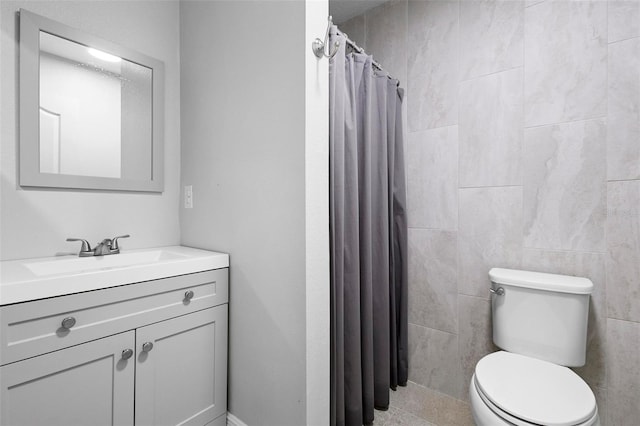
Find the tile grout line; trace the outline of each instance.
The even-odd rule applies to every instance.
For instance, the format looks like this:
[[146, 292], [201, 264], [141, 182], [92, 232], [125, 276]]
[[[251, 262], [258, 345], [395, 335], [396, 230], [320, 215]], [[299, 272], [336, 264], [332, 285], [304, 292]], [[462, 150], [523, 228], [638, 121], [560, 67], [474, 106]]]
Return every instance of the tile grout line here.
[[528, 126], [524, 126], [525, 131], [529, 129], [536, 129], [546, 127], [576, 123], [591, 121], [602, 120], [602, 119], [607, 120], [607, 114], [602, 115], [598, 115], [598, 116], [582, 118], [558, 122], [554, 122], [534, 125]]

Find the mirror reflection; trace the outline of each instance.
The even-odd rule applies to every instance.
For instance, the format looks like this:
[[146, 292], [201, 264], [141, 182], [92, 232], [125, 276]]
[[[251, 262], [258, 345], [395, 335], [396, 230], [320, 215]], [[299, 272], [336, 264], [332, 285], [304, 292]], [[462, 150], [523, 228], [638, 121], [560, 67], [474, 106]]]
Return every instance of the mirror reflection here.
[[147, 180], [152, 179], [152, 92], [153, 88], [152, 69], [107, 53], [40, 30], [39, 37], [39, 156], [39, 169], [41, 173]]

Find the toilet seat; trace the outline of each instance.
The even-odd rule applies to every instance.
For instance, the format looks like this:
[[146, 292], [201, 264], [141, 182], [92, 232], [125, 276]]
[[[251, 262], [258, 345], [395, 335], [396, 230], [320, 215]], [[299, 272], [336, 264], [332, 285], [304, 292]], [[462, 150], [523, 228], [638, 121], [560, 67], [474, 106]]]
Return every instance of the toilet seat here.
[[507, 352], [499, 351], [486, 356], [478, 362], [474, 376], [473, 385], [479, 396], [487, 407], [497, 415], [511, 424], [522, 425], [576, 426], [595, 424], [598, 419], [596, 403], [593, 393], [586, 383], [576, 374], [568, 368], [537, 359]]

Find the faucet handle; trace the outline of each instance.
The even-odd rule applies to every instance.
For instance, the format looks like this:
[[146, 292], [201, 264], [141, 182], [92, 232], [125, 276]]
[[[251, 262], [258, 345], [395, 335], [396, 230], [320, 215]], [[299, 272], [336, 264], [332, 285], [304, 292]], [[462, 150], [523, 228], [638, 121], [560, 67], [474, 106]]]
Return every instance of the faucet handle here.
[[111, 250], [119, 250], [118, 241], [119, 238], [128, 238], [131, 236], [128, 234], [125, 235], [117, 236], [112, 239], [111, 242]]
[[70, 242], [81, 241], [82, 243], [80, 253], [88, 253], [92, 251], [92, 250], [88, 241], [84, 239], [76, 238], [67, 238], [66, 241]]

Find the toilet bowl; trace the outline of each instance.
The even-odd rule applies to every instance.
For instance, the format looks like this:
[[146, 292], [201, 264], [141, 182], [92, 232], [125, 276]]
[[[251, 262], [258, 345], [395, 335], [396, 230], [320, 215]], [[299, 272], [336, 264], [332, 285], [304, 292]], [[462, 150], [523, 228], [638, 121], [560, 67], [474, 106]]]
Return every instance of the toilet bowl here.
[[594, 284], [585, 278], [516, 270], [493, 268], [489, 273], [491, 281], [491, 300], [494, 343], [503, 350], [486, 355], [477, 363], [469, 388], [470, 405], [474, 420], [478, 426], [516, 425], [521, 426], [599, 426], [598, 408], [592, 390], [581, 378], [568, 367], [582, 366], [585, 362], [589, 299]]
[[546, 425], [551, 426], [600, 426], [599, 417], [594, 395], [588, 385], [570, 369], [530, 357], [500, 351], [488, 355], [479, 361], [469, 387], [471, 410], [476, 424], [480, 426], [505, 426], [509, 425], [528, 426]]

